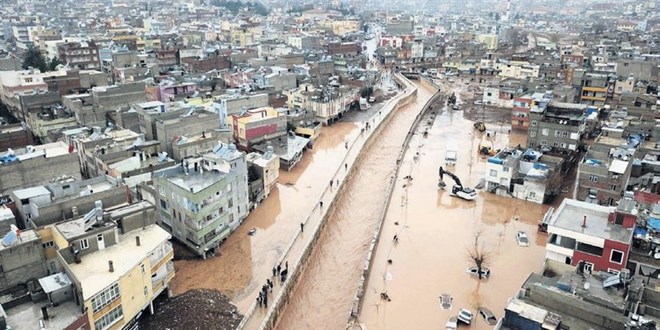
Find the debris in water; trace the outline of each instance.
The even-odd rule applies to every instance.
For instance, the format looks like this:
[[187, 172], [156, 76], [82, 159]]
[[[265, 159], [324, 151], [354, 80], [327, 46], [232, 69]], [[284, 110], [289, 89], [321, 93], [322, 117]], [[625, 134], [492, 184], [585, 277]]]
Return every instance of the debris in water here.
[[257, 230], [255, 229], [257, 228], [252, 228], [248, 231], [248, 235], [251, 236], [255, 235]]

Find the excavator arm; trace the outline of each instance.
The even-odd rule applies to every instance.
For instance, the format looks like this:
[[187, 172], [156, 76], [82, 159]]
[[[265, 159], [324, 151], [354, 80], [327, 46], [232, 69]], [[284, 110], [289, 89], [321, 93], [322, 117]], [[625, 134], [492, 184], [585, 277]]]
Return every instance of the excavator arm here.
[[450, 177], [454, 181], [456, 186], [459, 186], [462, 190], [462, 186], [463, 187], [459, 178], [454, 174], [448, 171], [444, 170], [442, 166], [439, 169], [439, 176], [441, 181], [442, 181], [445, 174]]

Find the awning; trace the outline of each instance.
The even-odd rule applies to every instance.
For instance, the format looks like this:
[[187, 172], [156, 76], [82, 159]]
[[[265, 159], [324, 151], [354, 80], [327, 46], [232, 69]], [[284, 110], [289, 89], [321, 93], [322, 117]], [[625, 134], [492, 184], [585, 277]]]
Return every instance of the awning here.
[[653, 230], [656, 231], [660, 231], [660, 219], [653, 217], [649, 217], [647, 220], [647, 226]]
[[38, 280], [45, 293], [50, 293], [70, 286], [71, 282], [67, 275], [63, 273], [58, 273], [42, 278]]

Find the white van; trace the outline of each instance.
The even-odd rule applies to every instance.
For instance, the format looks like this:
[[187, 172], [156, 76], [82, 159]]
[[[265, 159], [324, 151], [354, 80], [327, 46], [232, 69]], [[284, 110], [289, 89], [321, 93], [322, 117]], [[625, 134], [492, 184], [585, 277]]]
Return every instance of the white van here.
[[452, 166], [456, 165], [457, 159], [457, 150], [458, 148], [455, 142], [449, 142], [447, 145], [447, 149], [445, 159], [445, 164], [448, 166]]

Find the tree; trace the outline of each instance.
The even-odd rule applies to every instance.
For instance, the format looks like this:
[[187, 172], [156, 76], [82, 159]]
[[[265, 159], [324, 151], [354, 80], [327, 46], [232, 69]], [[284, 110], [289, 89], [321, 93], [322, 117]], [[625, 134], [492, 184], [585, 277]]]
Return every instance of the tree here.
[[31, 67], [38, 69], [42, 72], [48, 71], [48, 65], [46, 60], [41, 53], [38, 48], [29, 47], [23, 57], [22, 68], [27, 69]]
[[58, 58], [58, 57], [55, 56], [49, 61], [48, 65], [48, 69], [49, 71], [53, 71], [56, 70], [58, 65], [63, 64]]
[[490, 261], [491, 257], [490, 252], [486, 250], [483, 244], [480, 244], [479, 240], [482, 233], [481, 231], [477, 231], [474, 235], [475, 239], [474, 247], [469, 248], [467, 252], [468, 256], [474, 263], [477, 268], [477, 272], [479, 279], [482, 279], [482, 269], [487, 266]]

